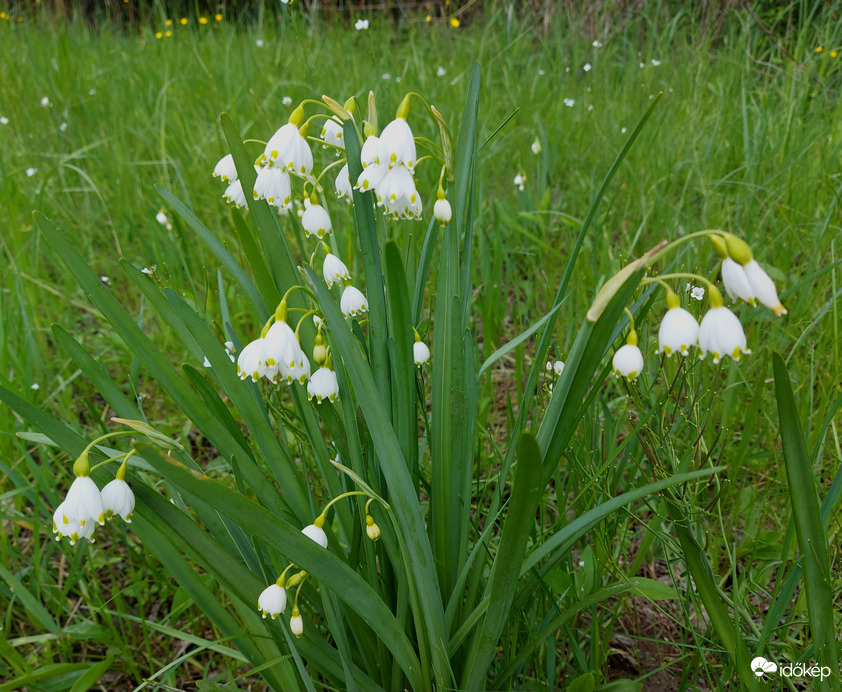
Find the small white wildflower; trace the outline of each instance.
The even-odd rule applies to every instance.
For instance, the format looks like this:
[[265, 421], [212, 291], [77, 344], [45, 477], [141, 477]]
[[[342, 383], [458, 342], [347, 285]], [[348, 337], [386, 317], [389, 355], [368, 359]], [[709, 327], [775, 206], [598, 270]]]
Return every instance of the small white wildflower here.
[[584, 72], [588, 72], [591, 71], [592, 67], [593, 66], [589, 63], [586, 63], [583, 67]]
[[734, 361], [739, 361], [741, 353], [750, 355], [751, 351], [747, 347], [745, 335], [741, 323], [734, 313], [724, 306], [711, 308], [703, 318], [699, 329], [698, 344], [701, 351], [701, 358], [705, 358], [708, 352], [713, 353], [713, 363], [718, 364], [723, 357], [730, 356]]
[[96, 89], [90, 89], [88, 92], [89, 95], [92, 96], [96, 94]]
[[565, 366], [564, 362], [558, 360], [554, 362], [552, 367], [556, 375], [561, 375]]
[[323, 400], [335, 401], [339, 393], [338, 381], [335, 373], [332, 369], [325, 367], [320, 367], [312, 376], [307, 384], [308, 400], [312, 400], [315, 396], [317, 404], [321, 404]]
[[40, 103], [42, 107], [49, 107], [52, 105], [48, 97], [46, 96], [41, 99]]
[[61, 132], [65, 132], [66, 131], [68, 126], [66, 122], [62, 122], [59, 127], [59, 128]]
[[6, 125], [9, 123], [9, 119], [6, 117], [0, 117], [0, 124], [5, 125]]
[[545, 70], [540, 68], [536, 71], [539, 76], [543, 76], [545, 74]]
[[284, 612], [287, 604], [287, 597], [286, 590], [275, 582], [262, 591], [258, 599], [258, 610], [264, 619], [269, 615], [272, 619], [276, 619], [278, 615]]
[[564, 97], [563, 102], [566, 107], [572, 108], [575, 104], [575, 99], [571, 98], [565, 98]]
[[705, 293], [705, 289], [702, 287], [693, 287], [690, 294], [692, 298], [698, 301], [703, 300]]
[[430, 358], [430, 349], [425, 343], [419, 340], [414, 343], [413, 348], [413, 356], [415, 364], [420, 367], [422, 365], [428, 362]]
[[368, 305], [367, 300], [363, 293], [353, 286], [350, 285], [345, 287], [340, 300], [340, 307], [344, 317], [355, 317], [368, 311]]
[[588, 111], [590, 112], [594, 110], [594, 108], [593, 104], [589, 104], [587, 108]]
[[264, 40], [262, 39], [256, 39], [255, 43], [256, 47], [260, 48], [264, 47]]
[[163, 211], [159, 211], [156, 215], [156, 220], [160, 225], [165, 226], [168, 224], [168, 217]]
[[121, 516], [126, 523], [131, 523], [131, 516], [135, 508], [135, 498], [133, 492], [127, 482], [119, 476], [124, 470], [118, 472], [118, 476], [104, 487], [101, 494], [103, 506], [106, 518], [110, 519], [116, 516]]
[[645, 67], [645, 63], [641, 62], [639, 64], [640, 69], [644, 69]]
[[603, 43], [598, 40], [594, 40], [592, 43], [592, 47], [599, 48], [603, 47]]
[[147, 267], [143, 267], [140, 272], [146, 275], [150, 275], [154, 272], [151, 269]]
[[437, 71], [437, 73], [436, 73], [438, 77], [442, 77], [446, 75], [447, 71], [446, 70], [443, 66], [438, 66]]
[[622, 127], [621, 130], [621, 134], [625, 134], [627, 133], [627, 129], [626, 127]]
[[553, 370], [553, 363], [552, 361], [548, 361], [545, 366], [545, 370], [548, 372], [552, 372]]
[[347, 267], [338, 257], [330, 253], [326, 255], [323, 266], [323, 277], [329, 289], [335, 283], [339, 283], [343, 280], [347, 280], [351, 278]]
[[293, 101], [291, 97], [287, 95], [282, 98], [282, 105], [286, 106], [290, 106], [291, 105]]
[[519, 190], [523, 191], [525, 188], [525, 177], [522, 173], [518, 173], [513, 179], [513, 183]]
[[101, 275], [100, 278], [101, 282], [106, 285], [110, 285], [110, 278], [106, 275]]
[[538, 155], [542, 150], [542, 146], [540, 140], [536, 137], [531, 146], [531, 151], [532, 149], [533, 154]]
[[656, 59], [652, 59], [651, 62], [652, 65], [657, 67], [661, 65], [661, 61]]
[[30, 167], [25, 170], [27, 177], [33, 177], [38, 171], [38, 169], [34, 167]]
[[207, 368], [211, 368], [212, 366], [207, 356], [204, 356], [203, 363], [203, 367]]
[[40, 385], [37, 383], [33, 383], [30, 388], [31, 390], [35, 390], [36, 391], [40, 389]]
[[365, 19], [358, 19], [355, 23], [354, 27], [358, 31], [367, 30], [369, 27], [369, 20]]
[[615, 377], [623, 377], [631, 381], [635, 381], [643, 369], [644, 363], [642, 353], [637, 345], [627, 343], [620, 348], [614, 355], [612, 363]]
[[386, 72], [381, 75], [381, 79], [384, 81], [387, 81], [391, 79], [391, 77], [390, 73]]

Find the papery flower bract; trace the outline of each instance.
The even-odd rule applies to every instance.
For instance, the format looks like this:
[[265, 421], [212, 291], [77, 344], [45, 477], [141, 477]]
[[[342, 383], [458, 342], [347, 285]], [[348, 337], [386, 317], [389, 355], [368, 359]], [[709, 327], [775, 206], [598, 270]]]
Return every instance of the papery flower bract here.
[[420, 196], [417, 191], [411, 169], [405, 166], [398, 166], [390, 168], [382, 179], [376, 189], [376, 196], [378, 205], [383, 207], [386, 213], [396, 218], [409, 218], [420, 219], [422, 212], [422, 204]]
[[266, 199], [269, 204], [279, 208], [288, 208], [291, 204], [291, 194], [292, 194], [290, 177], [287, 171], [275, 166], [264, 166], [258, 170], [253, 190], [253, 199]]
[[312, 524], [303, 528], [301, 532], [312, 540], [319, 544], [322, 547], [326, 549], [328, 544], [328, 539], [326, 533], [321, 527]]
[[314, 235], [321, 239], [325, 236], [332, 233], [332, 225], [330, 217], [326, 209], [319, 204], [311, 203], [305, 210], [301, 220], [303, 228], [307, 237]]
[[333, 283], [339, 283], [343, 280], [347, 280], [351, 278], [349, 271], [344, 263], [336, 256], [330, 253], [326, 255], [323, 266], [323, 276], [328, 288], [332, 287]]
[[349, 200], [353, 200], [353, 190], [350, 182], [348, 164], [346, 163], [340, 170], [335, 180], [335, 189], [338, 197], [347, 197]]
[[642, 354], [638, 346], [627, 343], [615, 352], [612, 362], [613, 370], [616, 377], [623, 377], [634, 382], [642, 371], [644, 363]]
[[237, 180], [238, 176], [232, 154], [228, 154], [220, 159], [213, 170], [213, 177], [219, 177], [224, 182], [233, 182]]
[[308, 400], [316, 398], [317, 404], [321, 404], [323, 400], [327, 399], [331, 402], [335, 401], [339, 392], [337, 376], [332, 369], [325, 367], [320, 367], [312, 376], [307, 384]]
[[235, 205], [235, 207], [240, 208], [246, 205], [246, 199], [242, 187], [242, 183], [238, 178], [227, 187], [223, 195], [224, 198], [227, 202]]
[[122, 517], [126, 523], [131, 523], [131, 516], [135, 507], [135, 498], [133, 492], [127, 482], [121, 479], [115, 478], [104, 487], [101, 493], [102, 502], [106, 518], [110, 519], [117, 515]]
[[659, 343], [659, 353], [665, 353], [669, 358], [674, 352], [679, 352], [685, 356], [689, 354], [689, 348], [697, 344], [699, 332], [699, 324], [691, 313], [680, 307], [673, 307], [666, 312], [660, 326], [658, 335]]
[[452, 209], [450, 204], [447, 199], [437, 199], [434, 205], [433, 213], [437, 221], [443, 226], [447, 225], [450, 221], [452, 217]]
[[264, 338], [258, 338], [246, 345], [240, 353], [237, 359], [237, 372], [241, 380], [251, 377], [252, 381], [256, 382], [265, 372], [265, 367], [262, 359], [264, 348]]
[[739, 299], [754, 305], [755, 303], [755, 296], [748, 278], [743, 267], [733, 259], [727, 257], [722, 260], [722, 280], [728, 296], [733, 300]]
[[312, 174], [313, 162], [312, 153], [307, 142], [301, 134], [298, 127], [292, 123], [287, 123], [277, 130], [267, 143], [264, 151], [264, 155], [270, 166], [276, 166], [308, 177]]
[[412, 171], [416, 162], [416, 148], [413, 134], [406, 119], [398, 117], [387, 125], [380, 134], [380, 149], [379, 154], [380, 162], [385, 164], [390, 168], [397, 166], [404, 165]]
[[368, 305], [367, 300], [363, 293], [353, 286], [350, 285], [345, 287], [340, 300], [340, 308], [344, 317], [348, 317], [360, 315], [368, 311]]
[[713, 364], [719, 363], [723, 357], [730, 356], [735, 360], [740, 360], [740, 353], [751, 354], [746, 345], [746, 339], [742, 325], [734, 313], [725, 306], [712, 308], [706, 313], [701, 322], [699, 331], [698, 344], [701, 351], [701, 358], [705, 358], [708, 352], [713, 353]]
[[775, 315], [779, 316], [787, 314], [787, 310], [782, 304], [778, 297], [774, 282], [756, 261], [753, 259], [743, 266], [744, 271], [755, 297], [765, 306], [771, 310]]
[[276, 619], [278, 615], [284, 612], [287, 604], [287, 598], [286, 589], [275, 583], [268, 586], [258, 597], [258, 610], [264, 619], [269, 615], [272, 619]]
[[321, 133], [321, 138], [325, 143], [325, 149], [328, 145], [332, 145], [344, 150], [344, 132], [342, 124], [331, 118], [326, 120]]
[[88, 476], [77, 476], [69, 489], [63, 505], [63, 523], [76, 522], [83, 529], [87, 528], [89, 524], [98, 523], [102, 526], [106, 520], [100, 491], [95, 482]]
[[429, 361], [431, 355], [429, 347], [423, 342], [419, 340], [414, 342], [413, 347], [413, 356], [415, 364], [419, 367]]

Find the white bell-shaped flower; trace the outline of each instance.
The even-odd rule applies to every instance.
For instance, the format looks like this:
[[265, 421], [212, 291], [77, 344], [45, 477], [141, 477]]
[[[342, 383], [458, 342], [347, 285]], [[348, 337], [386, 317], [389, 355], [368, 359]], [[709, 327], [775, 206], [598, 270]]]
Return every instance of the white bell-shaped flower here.
[[278, 615], [284, 612], [287, 604], [287, 598], [286, 589], [275, 583], [263, 590], [258, 598], [258, 610], [264, 619], [269, 615], [272, 619], [276, 619]]
[[288, 208], [291, 204], [291, 197], [292, 193], [290, 177], [287, 171], [278, 167], [266, 166], [259, 169], [254, 185], [253, 194], [254, 199], [266, 199], [269, 204], [279, 208]]
[[765, 306], [771, 310], [775, 315], [779, 316], [787, 314], [787, 310], [782, 304], [778, 297], [776, 288], [773, 281], [757, 262], [752, 258], [743, 268], [744, 271], [755, 297]]
[[327, 235], [332, 233], [332, 225], [330, 217], [325, 208], [319, 204], [315, 203], [311, 203], [305, 210], [301, 220], [306, 236], [316, 235], [320, 239]]
[[733, 312], [724, 306], [712, 307], [702, 319], [699, 331], [698, 343], [701, 351], [701, 357], [705, 358], [708, 352], [713, 353], [713, 363], [719, 363], [724, 356], [730, 356], [735, 360], [739, 360], [741, 353], [746, 354], [752, 353], [747, 348], [746, 337], [742, 326], [739, 320]]
[[265, 374], [265, 365], [263, 360], [264, 342], [264, 338], [258, 338], [245, 346], [240, 353], [237, 359], [237, 373], [241, 380], [251, 377], [252, 381], [256, 382], [259, 378]]
[[733, 300], [742, 300], [753, 305], [755, 304], [755, 295], [751, 285], [744, 269], [741, 265], [729, 257], [725, 257], [722, 262], [722, 280], [728, 296]]
[[76, 521], [70, 521], [65, 512], [65, 503], [63, 502], [56, 509], [53, 516], [53, 531], [56, 535], [56, 541], [60, 541], [63, 537], [68, 537], [71, 545], [75, 545], [81, 538], [86, 538], [91, 542], [95, 542], [92, 536], [97, 523], [88, 520], [84, 528]]
[[106, 518], [110, 519], [116, 516], [121, 516], [126, 523], [131, 523], [131, 516], [135, 508], [135, 498], [133, 492], [126, 481], [120, 478], [116, 478], [103, 487], [101, 494], [103, 506]]
[[344, 133], [342, 124], [332, 118], [326, 120], [320, 136], [325, 143], [325, 149], [329, 144], [344, 151]]
[[659, 345], [659, 353], [665, 353], [669, 358], [673, 353], [678, 352], [685, 356], [689, 355], [689, 348], [697, 344], [699, 332], [699, 324], [694, 316], [683, 308], [677, 306], [669, 309], [662, 320], [658, 333]]
[[362, 167], [364, 169], [372, 165], [377, 165], [381, 163], [380, 156], [380, 139], [376, 136], [372, 135], [367, 137], [361, 149], [361, 155], [360, 155]]
[[363, 192], [371, 190], [376, 190], [386, 175], [389, 171], [388, 167], [384, 164], [372, 164], [362, 170], [355, 187]]
[[387, 125], [380, 134], [380, 161], [390, 168], [398, 166], [406, 166], [412, 172], [416, 162], [416, 148], [413, 134], [406, 119], [398, 117]]
[[323, 277], [329, 289], [335, 283], [339, 283], [344, 280], [349, 280], [351, 277], [349, 271], [344, 263], [336, 256], [330, 253], [326, 255], [323, 266]]
[[615, 352], [612, 362], [613, 370], [616, 377], [623, 377], [631, 381], [635, 381], [638, 375], [642, 372], [644, 364], [642, 353], [637, 345], [627, 343]]
[[303, 620], [300, 614], [300, 611], [296, 605], [293, 609], [290, 621], [290, 630], [295, 637], [301, 637], [303, 633]]
[[348, 166], [347, 162], [340, 170], [335, 180], [335, 189], [337, 196], [341, 198], [344, 197], [352, 201], [353, 199], [353, 189], [350, 182]]
[[315, 396], [317, 404], [321, 404], [323, 400], [335, 401], [339, 393], [338, 382], [336, 374], [332, 369], [325, 367], [320, 367], [312, 376], [307, 384], [308, 399], [312, 400]]
[[297, 350], [295, 353], [291, 363], [281, 362], [279, 366], [279, 371], [289, 384], [293, 381], [297, 381], [303, 385], [311, 377], [311, 366], [308, 358], [296, 341]]
[[429, 347], [422, 341], [419, 340], [414, 342], [413, 347], [413, 356], [415, 364], [419, 367], [429, 361], [431, 355]]
[[263, 340], [263, 348], [261, 356], [261, 361], [267, 369], [266, 376], [273, 380], [283, 363], [290, 369], [294, 366], [300, 347], [298, 340], [292, 327], [285, 320], [276, 320], [270, 327]]
[[228, 154], [220, 159], [213, 171], [213, 177], [219, 177], [224, 182], [230, 183], [236, 181], [238, 177], [232, 154]]
[[268, 142], [264, 151], [264, 156], [269, 166], [276, 166], [309, 178], [312, 174], [313, 162], [312, 153], [306, 140], [301, 134], [298, 127], [291, 123], [287, 123], [277, 130]]
[[344, 317], [348, 317], [360, 315], [368, 311], [368, 305], [367, 300], [363, 293], [353, 286], [350, 285], [345, 287], [340, 300], [340, 308]]
[[443, 226], [447, 225], [450, 221], [452, 217], [452, 211], [451, 206], [447, 199], [438, 199], [435, 203], [433, 211], [435, 219]]
[[386, 213], [396, 218], [412, 218], [417, 219], [421, 217], [422, 209], [421, 198], [417, 191], [413, 177], [409, 168], [402, 166], [391, 168], [376, 187], [376, 196], [378, 205], [383, 207]]
[[328, 544], [328, 539], [326, 533], [321, 527], [312, 524], [303, 528], [301, 532], [312, 540], [319, 544], [322, 547], [326, 549]]
[[238, 179], [230, 183], [223, 194], [223, 198], [230, 204], [234, 204], [235, 207], [240, 208], [246, 206], [246, 199], [243, 190], [241, 180]]
[[76, 522], [83, 530], [95, 523], [102, 525], [105, 523], [105, 513], [99, 488], [89, 475], [76, 477], [69, 490], [63, 505], [62, 523]]

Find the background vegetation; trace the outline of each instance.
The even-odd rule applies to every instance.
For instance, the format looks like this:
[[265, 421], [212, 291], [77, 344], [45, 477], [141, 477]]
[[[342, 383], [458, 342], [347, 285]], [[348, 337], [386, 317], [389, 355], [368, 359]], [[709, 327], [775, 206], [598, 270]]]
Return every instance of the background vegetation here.
[[[705, 549], [722, 585], [761, 628], [777, 588], [776, 569], [793, 556], [783, 540], [789, 513], [773, 389], [771, 352], [785, 356], [822, 498], [842, 460], [836, 419], [841, 387], [837, 204], [841, 189], [840, 24], [832, 8], [813, 3], [688, 13], [671, 3], [621, 9], [606, 7], [583, 16], [557, 8], [521, 14], [500, 3], [485, 8], [401, 10], [398, 16], [367, 11], [287, 16], [261, 5], [242, 18], [228, 10], [200, 25], [203, 7], [185, 7], [186, 27], [159, 5], [135, 8], [134, 20], [97, 24], [84, 11], [57, 27], [55, 10], [8, 8], [0, 24], [5, 63], [0, 79], [0, 383], [88, 436], [107, 430], [112, 411], [55, 343], [51, 324], [60, 324], [97, 357], [158, 428], [181, 440], [198, 459], [212, 460], [215, 453], [158, 393], [123, 343], [113, 336], [33, 228], [31, 212], [39, 209], [59, 224], [164, 353], [176, 364], [186, 360], [166, 326], [154, 319], [117, 267], [119, 257], [154, 270], [156, 279], [210, 312], [218, 309], [216, 260], [167, 209], [152, 187], [160, 183], [188, 202], [215, 234], [236, 250], [230, 212], [209, 172], [225, 150], [217, 115], [227, 111], [245, 136], [264, 137], [289, 116], [281, 98], [364, 96], [372, 88], [388, 113], [407, 90], [418, 90], [451, 119], [460, 113], [468, 74], [476, 60], [483, 68], [479, 142], [485, 141], [510, 115], [515, 114], [480, 153], [480, 230], [476, 238], [477, 334], [485, 358], [549, 307], [581, 219], [627, 134], [659, 91], [664, 99], [607, 193], [556, 328], [557, 356], [562, 359], [595, 291], [606, 277], [660, 240], [703, 228], [724, 228], [747, 239], [782, 291], [789, 315], [781, 321], [758, 309], [746, 327], [753, 355], [698, 386], [720, 391], [707, 422], [711, 460], [729, 467], [697, 508]], [[48, 519], [69, 479], [69, 461], [42, 444], [8, 408], [0, 407], [3, 538], [0, 542], [0, 597], [5, 603], [0, 689], [17, 689], [20, 670], [32, 671], [29, 689], [81, 689], [79, 661], [102, 662], [99, 684], [121, 690], [149, 680], [182, 688], [197, 680], [243, 676], [239, 684], [260, 686], [177, 584], [152, 561], [130, 532], [109, 531], [94, 545], [71, 548], [53, 543]], [[616, 571], [658, 579], [672, 591], [618, 599], [567, 624], [569, 647], [550, 668], [521, 670], [520, 685], [543, 689], [592, 669], [659, 689], [690, 684], [715, 690], [723, 678], [718, 643], [688, 599], [668, 523], [654, 506], [615, 516], [577, 545], [556, 578], [592, 589]], [[551, 522], [588, 508], [584, 487], [605, 498], [618, 491], [621, 471], [609, 475], [604, 464], [665, 382], [653, 355], [636, 402], [612, 383], [595, 402], [556, 481], [558, 505], [547, 509]], [[522, 384], [529, 343], [497, 364], [482, 393], [489, 446], [497, 442]], [[773, 635], [778, 646], [800, 655], [810, 643], [795, 603]], [[828, 523], [831, 565], [839, 560], [839, 519], [831, 506]], [[706, 251], [681, 257], [686, 266], [714, 266]], [[426, 170], [418, 181], [430, 209], [434, 174]], [[371, 19], [368, 31], [354, 31], [357, 16]], [[230, 292], [232, 312], [243, 307], [243, 299]], [[526, 180], [522, 191], [511, 183], [519, 172]], [[512, 645], [532, 626], [523, 621]], [[155, 220], [164, 209], [173, 227]], [[658, 328], [655, 315], [643, 332]]]

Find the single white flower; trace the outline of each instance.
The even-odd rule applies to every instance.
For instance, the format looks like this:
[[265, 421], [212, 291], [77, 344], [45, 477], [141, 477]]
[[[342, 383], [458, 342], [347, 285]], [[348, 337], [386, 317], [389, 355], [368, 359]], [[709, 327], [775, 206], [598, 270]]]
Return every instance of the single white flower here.
[[262, 39], [256, 39], [255, 43], [256, 47], [260, 48], [264, 47], [264, 40]]
[[337, 196], [341, 198], [345, 197], [350, 200], [353, 200], [353, 190], [350, 182], [348, 164], [346, 163], [340, 170], [335, 180], [335, 188]]
[[446, 75], [447, 71], [446, 70], [443, 66], [438, 66], [437, 71], [437, 75], [438, 77], [442, 77]]
[[0, 117], [0, 124], [5, 125], [6, 125], [9, 123], [9, 119], [6, 117]]
[[545, 74], [545, 70], [540, 68], [536, 71], [539, 76], [543, 76]]
[[101, 275], [100, 278], [101, 282], [106, 285], [110, 285], [110, 278], [105, 275]]
[[297, 381], [303, 385], [311, 378], [311, 365], [304, 351], [299, 346], [291, 365], [289, 365], [285, 362], [280, 363], [279, 373], [286, 379], [288, 385], [293, 381]]
[[659, 344], [659, 353], [665, 353], [669, 358], [673, 353], [678, 352], [685, 356], [689, 355], [689, 348], [697, 344], [699, 333], [699, 324], [691, 313], [680, 307], [671, 307], [666, 313], [661, 323], [658, 334]]
[[301, 637], [303, 630], [303, 620], [300, 614], [299, 610], [296, 605], [293, 609], [292, 614], [290, 621], [290, 630], [295, 637]]
[[545, 369], [548, 373], [553, 371], [553, 363], [552, 361], [548, 361], [545, 365]]
[[757, 299], [777, 316], [787, 314], [787, 310], [782, 304], [778, 297], [774, 282], [756, 261], [752, 258], [743, 268], [752, 290]]
[[62, 519], [63, 523], [76, 522], [83, 530], [90, 524], [98, 523], [102, 526], [105, 522], [105, 514], [100, 491], [95, 482], [88, 476], [77, 476], [70, 488], [63, 504], [63, 512]]
[[571, 108], [575, 105], [575, 99], [571, 98], [564, 98], [563, 101], [564, 105]]
[[379, 155], [380, 161], [386, 164], [390, 168], [403, 165], [413, 171], [416, 160], [416, 148], [413, 134], [406, 119], [398, 117], [387, 125], [380, 134], [380, 148]]
[[750, 355], [751, 351], [747, 349], [745, 336], [742, 325], [734, 313], [724, 306], [711, 308], [705, 315], [702, 320], [699, 331], [698, 344], [701, 351], [701, 358], [705, 358], [708, 352], [713, 353], [713, 363], [717, 365], [724, 356], [731, 356], [734, 360], [739, 361], [741, 353]]
[[321, 546], [326, 549], [328, 544], [328, 539], [326, 533], [321, 527], [311, 524], [302, 529], [302, 533]]
[[603, 47], [603, 43], [598, 40], [594, 40], [592, 43], [592, 47], [599, 48]]
[[135, 498], [132, 490], [126, 481], [118, 478], [115, 478], [104, 487], [101, 493], [102, 502], [106, 518], [110, 519], [117, 515], [121, 516], [126, 523], [131, 523], [131, 516], [135, 508]]
[[621, 134], [623, 134], [627, 133], [627, 129], [626, 127], [622, 127], [621, 130]]
[[312, 153], [307, 142], [295, 124], [288, 123], [279, 128], [270, 139], [265, 147], [264, 154], [269, 166], [277, 166], [283, 169], [308, 177], [312, 175], [313, 161]]
[[513, 184], [517, 187], [522, 191], [525, 189], [525, 177], [522, 173], [518, 173], [513, 180]]
[[586, 63], [583, 67], [584, 72], [589, 72], [592, 68], [591, 64], [590, 63]]
[[59, 128], [61, 132], [65, 132], [66, 131], [68, 126], [66, 122], [62, 122], [59, 127]]
[[733, 300], [739, 299], [754, 305], [755, 303], [755, 297], [754, 292], [744, 269], [744, 267], [729, 257], [725, 257], [722, 262], [722, 280], [728, 296]]
[[703, 301], [705, 293], [705, 287], [697, 286], [692, 288], [690, 295], [692, 299], [699, 301]]
[[38, 171], [38, 169], [34, 167], [31, 167], [26, 169], [25, 173], [26, 173], [27, 177], [33, 177]]
[[368, 311], [368, 303], [363, 293], [353, 286], [350, 285], [345, 287], [340, 300], [340, 307], [344, 317], [348, 317], [360, 315]]
[[169, 222], [167, 215], [163, 211], [159, 211], [156, 215], [156, 220], [159, 224], [166, 227]]
[[293, 369], [299, 357], [300, 345], [293, 329], [285, 320], [276, 320], [270, 327], [262, 341], [262, 352], [260, 356], [260, 363], [265, 369], [265, 374], [269, 379], [274, 381], [276, 375], [279, 371], [282, 364], [289, 369]]
[[384, 73], [380, 76], [383, 81], [387, 81], [391, 79], [391, 77], [390, 73]]
[[281, 587], [277, 583], [273, 583], [261, 592], [258, 598], [258, 610], [264, 619], [269, 615], [272, 619], [276, 619], [278, 615], [284, 612], [287, 602], [287, 596], [285, 588]]
[[540, 140], [536, 137], [531, 146], [532, 153], [536, 155], [540, 154], [542, 150], [542, 146]]
[[661, 65], [661, 61], [656, 59], [652, 59], [650, 63], [654, 66], [659, 66]]
[[645, 63], [641, 62], [640, 61], [639, 66], [640, 69], [644, 69], [645, 67]]
[[287, 208], [291, 205], [291, 197], [292, 193], [290, 177], [286, 170], [278, 167], [264, 166], [258, 170], [253, 190], [254, 199], [264, 199], [270, 204], [280, 209]]
[[219, 177], [224, 182], [233, 182], [237, 180], [238, 176], [232, 154], [228, 154], [219, 160], [213, 170], [213, 177]]
[[564, 362], [558, 360], [553, 363], [552, 368], [556, 375], [561, 375], [565, 366]]
[[394, 218], [420, 219], [422, 214], [422, 203], [420, 195], [417, 191], [414, 179], [410, 168], [406, 166], [396, 166], [388, 170], [376, 188], [376, 197], [378, 205], [383, 207], [386, 213]]
[[614, 373], [616, 377], [623, 377], [633, 382], [642, 371], [644, 363], [642, 354], [638, 346], [628, 343], [618, 349], [614, 356], [612, 362]]
[[[385, 164], [373, 163], [363, 168], [358, 179], [355, 187], [363, 192], [371, 190], [376, 190], [390, 169]], [[406, 170], [405, 166], [403, 168], [397, 170]]]
[[450, 221], [452, 217], [452, 211], [451, 206], [447, 199], [437, 199], [437, 200], [434, 206], [434, 218], [443, 226], [447, 225]]
[[338, 380], [336, 374], [332, 369], [325, 367], [320, 367], [312, 376], [307, 384], [308, 400], [316, 398], [317, 404], [321, 404], [323, 400], [328, 399], [331, 403], [335, 401], [339, 393]]
[[372, 135], [367, 137], [361, 149], [361, 162], [364, 169], [371, 165], [380, 163], [380, 139], [376, 136]]
[[419, 340], [414, 342], [413, 347], [413, 356], [415, 364], [420, 367], [422, 365], [427, 363], [430, 359], [431, 354], [428, 346], [423, 342]]
[[212, 366], [207, 356], [203, 356], [203, 367], [207, 368], [211, 368]]
[[65, 508], [66, 502], [62, 502], [55, 511], [53, 517], [53, 525], [52, 529], [56, 536], [57, 541], [66, 536], [70, 539], [70, 544], [75, 545], [77, 541], [82, 538], [86, 538], [91, 542], [95, 542], [92, 536], [97, 523], [88, 520], [84, 529], [78, 521], [70, 521], [65, 512]]
[[293, 101], [291, 97], [289, 96], [284, 96], [282, 99], [282, 105], [287, 106], [291, 105]]
[[336, 256], [330, 253], [326, 255], [323, 266], [323, 276], [328, 288], [332, 287], [333, 283], [339, 283], [343, 280], [347, 280], [351, 278], [349, 271], [344, 263]]
[[40, 103], [42, 107], [49, 107], [52, 105], [49, 98], [47, 96], [43, 97], [42, 96]]
[[264, 347], [264, 338], [259, 338], [254, 340], [245, 346], [240, 353], [237, 360], [237, 373], [241, 380], [251, 377], [252, 381], [256, 382], [265, 372], [265, 367], [262, 359]]
[[323, 148], [327, 148], [327, 145], [332, 145], [338, 147], [344, 151], [344, 132], [342, 124], [333, 118], [326, 120], [320, 136], [325, 143]]
[[96, 94], [96, 89], [90, 89], [88, 93], [91, 96]]
[[30, 387], [30, 389], [36, 391], [40, 389], [40, 385], [37, 383], [33, 383]]
[[308, 208], [305, 210], [301, 220], [306, 236], [316, 235], [320, 239], [332, 233], [332, 224], [328, 213], [325, 208], [318, 204], [310, 204]]
[[355, 23], [355, 29], [358, 31], [367, 30], [369, 27], [369, 20], [365, 19], [358, 19]]
[[246, 199], [242, 187], [242, 182], [238, 179], [228, 185], [222, 197], [229, 203], [234, 205], [237, 209], [246, 206]]
[[154, 272], [152, 270], [147, 267], [143, 267], [145, 268], [141, 269], [141, 273], [145, 274], [146, 275], [150, 275]]

